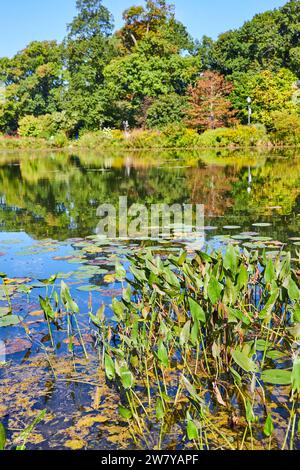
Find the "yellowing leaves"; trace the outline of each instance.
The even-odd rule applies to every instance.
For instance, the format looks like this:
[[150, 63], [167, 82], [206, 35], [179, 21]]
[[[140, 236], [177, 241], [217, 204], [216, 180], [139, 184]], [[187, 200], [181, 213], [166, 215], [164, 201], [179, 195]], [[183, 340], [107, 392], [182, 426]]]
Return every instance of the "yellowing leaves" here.
[[110, 284], [110, 283], [114, 283], [115, 281], [115, 275], [112, 274], [108, 274], [104, 276], [104, 282]]
[[32, 280], [29, 278], [6, 278], [4, 279], [4, 283], [5, 285], [16, 284], [24, 284], [29, 282]]
[[77, 426], [79, 428], [85, 427], [88, 428], [92, 427], [95, 423], [104, 423], [109, 421], [109, 416], [105, 416], [100, 415], [96, 416], [87, 416], [82, 418], [78, 421]]
[[80, 450], [84, 448], [86, 444], [86, 442], [80, 439], [73, 439], [65, 442], [65, 447], [66, 447], [72, 450]]

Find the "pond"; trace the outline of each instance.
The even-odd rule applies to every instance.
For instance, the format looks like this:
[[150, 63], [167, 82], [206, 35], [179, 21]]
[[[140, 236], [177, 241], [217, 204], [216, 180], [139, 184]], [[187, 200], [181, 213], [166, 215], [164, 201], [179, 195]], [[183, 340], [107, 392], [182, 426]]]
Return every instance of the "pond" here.
[[[192, 254], [197, 247], [197, 237], [174, 234], [166, 239], [149, 240], [96, 238], [99, 221], [97, 210], [100, 204], [111, 204], [117, 208], [120, 196], [126, 196], [129, 204], [204, 204], [204, 249], [215, 250], [230, 245], [270, 252], [296, 252], [300, 245], [300, 159], [293, 151], [273, 153], [229, 152], [161, 152], [142, 154], [134, 153], [106, 155], [69, 151], [65, 153], [0, 153], [0, 272], [5, 273], [5, 284], [0, 285], [0, 326], [8, 307], [20, 321], [0, 327], [0, 339], [5, 346], [6, 362], [0, 365], [1, 391], [0, 418], [7, 431], [8, 447], [25, 438], [19, 435], [45, 409], [46, 415], [26, 439], [26, 449], [96, 449], [135, 448], [141, 446], [133, 438], [117, 409], [121, 399], [117, 391], [105, 378], [95, 345], [97, 336], [91, 325], [89, 311], [95, 312], [104, 304], [107, 318], [114, 316], [111, 309], [112, 299], [122, 295], [123, 284], [116, 274], [116, 263], [129, 267], [128, 255], [133, 255], [148, 246], [161, 255], [176, 253], [183, 249]], [[51, 347], [51, 339], [40, 303], [40, 296], [45, 297], [60, 287], [62, 281], [68, 285], [72, 296], [79, 308], [77, 328], [63, 321], [53, 330], [55, 350]], [[160, 446], [167, 448], [192, 448], [178, 438], [180, 424], [173, 423], [172, 432], [164, 439], [160, 438]], [[280, 448], [284, 440], [284, 430], [278, 424], [275, 447]], [[278, 404], [288, 400], [285, 391], [278, 398]], [[283, 420], [288, 410], [282, 408], [278, 420]], [[224, 412], [221, 418], [226, 429], [228, 417]], [[293, 445], [300, 449], [299, 439]], [[153, 435], [160, 434], [154, 426]], [[150, 441], [145, 446], [158, 445]]]

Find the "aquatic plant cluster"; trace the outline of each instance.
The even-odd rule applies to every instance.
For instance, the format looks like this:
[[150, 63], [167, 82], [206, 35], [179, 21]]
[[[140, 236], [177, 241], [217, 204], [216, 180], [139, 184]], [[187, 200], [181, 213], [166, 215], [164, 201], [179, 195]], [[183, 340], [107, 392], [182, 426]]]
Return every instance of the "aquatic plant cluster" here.
[[[229, 246], [224, 256], [219, 253], [198, 253], [191, 260], [184, 251], [178, 256], [170, 256], [164, 260], [149, 253], [131, 258], [131, 270], [133, 277], [120, 300], [113, 300], [116, 327], [112, 327], [112, 339], [105, 352], [105, 368], [107, 377], [119, 386], [123, 402], [120, 411], [128, 421], [136, 423], [134, 437], [147, 446], [153, 437], [151, 430], [156, 421], [160, 430], [158, 442], [151, 442], [160, 448], [175, 422], [182, 427], [182, 446], [191, 441], [196, 449], [224, 448], [229, 449], [255, 448], [264, 435], [270, 447], [295, 448], [298, 396], [300, 389], [300, 360], [298, 354], [300, 292], [297, 271], [291, 268], [290, 255], [274, 259], [245, 251], [241, 254], [234, 246]], [[289, 417], [285, 426], [284, 440], [279, 443], [274, 432], [276, 419], [274, 387], [285, 386], [287, 397], [286, 407]], [[102, 330], [101, 312], [91, 320]], [[226, 414], [229, 422], [221, 424]]]
[[[96, 312], [89, 301], [89, 319], [95, 335], [93, 348], [97, 351], [100, 368], [105, 373], [107, 384], [118, 396], [118, 413], [130, 437], [131, 447], [142, 449], [298, 449], [300, 428], [299, 411], [300, 373], [299, 341], [300, 335], [300, 317], [299, 254], [293, 259], [290, 253], [269, 253], [248, 250], [229, 245], [224, 254], [220, 251], [189, 253], [185, 251], [167, 256], [155, 254], [149, 249], [128, 257], [130, 264], [129, 272], [117, 261], [115, 277], [122, 286], [122, 294], [113, 298], [110, 312], [104, 304]], [[46, 283], [53, 288], [39, 300], [48, 328], [52, 353], [56, 350], [55, 329], [63, 330], [67, 336], [69, 353], [75, 356], [81, 353], [87, 358], [90, 353], [77, 318], [79, 308], [63, 280], [58, 291], [54, 276]], [[12, 315], [7, 313], [4, 319]]]

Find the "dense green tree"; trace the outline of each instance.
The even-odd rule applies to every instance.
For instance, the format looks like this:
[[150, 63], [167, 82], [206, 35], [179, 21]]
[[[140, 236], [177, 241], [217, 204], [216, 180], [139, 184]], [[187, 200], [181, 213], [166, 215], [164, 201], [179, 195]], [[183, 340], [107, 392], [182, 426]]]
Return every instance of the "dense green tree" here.
[[78, 15], [74, 18], [72, 23], [68, 27], [68, 38], [71, 40], [85, 40], [100, 36], [110, 36], [113, 28], [113, 17], [107, 8], [103, 6], [102, 0], [76, 0], [76, 7], [78, 11]]
[[183, 50], [192, 49], [194, 45], [185, 27], [175, 19], [174, 7], [164, 0], [147, 0], [145, 7], [139, 6], [130, 8], [124, 12], [125, 26], [115, 35], [122, 40], [121, 55], [112, 60], [104, 70], [105, 84], [105, 96], [109, 97], [106, 110], [106, 124], [121, 127], [123, 121], [129, 121], [130, 126], [145, 125], [149, 106], [162, 96], [177, 94], [179, 97], [185, 95], [188, 85], [196, 78], [199, 68], [199, 57], [188, 54], [181, 54]]
[[175, 93], [172, 93], [167, 95], [163, 95], [156, 99], [152, 103], [147, 110], [146, 115], [146, 124], [148, 128], [157, 128], [159, 129], [171, 124], [178, 123], [182, 122], [185, 117], [188, 104], [185, 96], [181, 96]]
[[277, 73], [267, 70], [257, 73], [240, 73], [232, 75], [234, 86], [231, 96], [231, 100], [235, 109], [239, 111], [238, 116], [243, 123], [247, 123], [248, 111], [247, 99], [248, 95], [252, 99], [253, 121], [263, 124], [272, 129], [272, 120], [271, 113], [275, 111], [281, 111], [285, 110], [291, 112], [297, 112], [298, 107], [297, 98], [299, 91], [296, 84], [297, 78], [292, 72], [286, 69], [280, 69]]
[[150, 32], [146, 39], [139, 42], [132, 53], [115, 59], [106, 67], [104, 71], [106, 90], [111, 99], [107, 113], [107, 117], [111, 111], [114, 113], [114, 119], [119, 116], [117, 126], [125, 119], [129, 121], [131, 125], [136, 125], [141, 108], [146, 98], [156, 99], [162, 95], [173, 93], [180, 95], [184, 95], [189, 84], [192, 83], [198, 72], [198, 63], [196, 58], [189, 55], [183, 56], [174, 51], [174, 46], [166, 40], [156, 36]]
[[207, 36], [203, 36], [201, 40], [201, 41], [196, 40], [195, 43], [194, 47], [193, 54], [198, 56], [199, 61], [204, 71], [210, 69], [213, 61], [212, 57], [212, 53], [214, 44], [214, 40]]
[[300, 56], [300, 4], [299, 0], [290, 0], [283, 7], [257, 15], [251, 20], [247, 22], [239, 29], [222, 34], [213, 46], [210, 52], [210, 67], [223, 73], [230, 74], [237, 72], [260, 71], [266, 69], [277, 71], [281, 68], [288, 68], [299, 76], [300, 72], [299, 60]]
[[271, 115], [272, 122], [272, 126], [275, 132], [275, 140], [286, 143], [295, 144], [299, 143], [300, 137], [300, 116], [295, 112], [291, 112], [288, 110], [284, 110], [282, 111], [274, 111]]
[[65, 108], [70, 119], [76, 122], [75, 131], [81, 128], [92, 129], [99, 129], [103, 122], [104, 116], [105, 98], [103, 92], [103, 72], [104, 68], [110, 61], [114, 54], [114, 47], [111, 37], [113, 26], [113, 19], [109, 11], [103, 5], [101, 0], [77, 0], [76, 5], [79, 13], [68, 27], [68, 35], [65, 41], [65, 50], [66, 64], [68, 72], [68, 87], [65, 99]]
[[180, 50], [184, 49], [191, 50], [193, 47], [193, 42], [184, 25], [175, 19], [175, 10], [173, 5], [169, 5], [166, 0], [147, 0], [145, 6], [134, 6], [124, 11], [123, 16], [125, 24], [117, 34], [121, 39], [126, 50], [130, 51], [137, 46], [139, 41], [143, 40], [151, 33], [169, 40]]
[[[128, 121], [130, 126], [159, 128], [182, 120], [187, 96], [193, 101], [194, 119], [190, 118], [189, 124], [199, 128], [213, 127], [230, 124], [231, 102], [242, 124], [247, 122], [247, 96], [252, 97], [253, 121], [263, 123], [272, 131], [274, 112], [298, 114], [299, 90], [296, 79], [300, 77], [300, 0], [290, 0], [283, 7], [257, 15], [238, 29], [224, 33], [215, 41], [205, 35], [199, 43], [193, 41], [184, 25], [176, 19], [174, 6], [166, 0], [146, 0], [142, 6], [132, 6], [123, 13], [124, 26], [114, 34], [112, 16], [101, 0], [76, 0], [77, 15], [68, 26], [67, 36], [61, 45], [53, 41], [33, 42], [12, 58], [0, 58], [0, 132], [15, 133], [21, 123], [22, 132], [40, 132], [42, 122], [43, 134], [51, 136], [59, 120], [69, 136], [77, 135], [79, 131], [96, 130], [106, 126], [122, 129], [124, 121]], [[214, 95], [211, 85], [217, 83], [207, 81], [206, 91], [201, 89], [200, 74], [206, 71], [213, 77], [225, 76], [224, 86], [231, 82], [235, 88], [230, 95], [223, 93], [219, 111], [215, 106]], [[46, 122], [55, 123], [47, 133], [43, 130]], [[225, 108], [227, 119], [221, 116]], [[219, 118], [211, 118], [220, 112]]]
[[0, 79], [3, 83], [5, 88], [4, 94], [4, 98], [0, 104], [0, 129], [4, 132], [13, 132], [17, 130], [18, 120], [25, 115], [30, 115], [39, 116], [48, 113], [62, 110], [63, 89], [65, 74], [63, 69], [62, 52], [62, 48], [54, 41], [45, 41], [43, 42], [32, 42], [23, 50], [10, 59], [6, 58], [0, 59]]

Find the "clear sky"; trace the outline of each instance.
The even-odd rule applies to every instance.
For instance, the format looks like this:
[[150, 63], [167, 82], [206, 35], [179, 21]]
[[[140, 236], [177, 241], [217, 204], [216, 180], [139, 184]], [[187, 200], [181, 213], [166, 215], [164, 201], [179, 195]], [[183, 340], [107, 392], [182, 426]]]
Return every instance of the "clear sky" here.
[[[75, 14], [75, 6], [76, 0], [0, 0], [0, 56], [11, 56], [21, 49], [32, 40], [56, 39], [60, 40], [65, 36], [66, 24], [70, 22]], [[174, 0], [169, 3], [176, 4], [177, 18], [185, 24], [194, 37], [201, 38], [204, 34], [215, 38], [222, 32], [238, 27], [257, 13], [284, 5], [287, 0]], [[114, 15], [116, 27], [120, 26], [123, 10], [132, 5], [143, 3], [143, 0], [104, 0], [104, 3]]]

